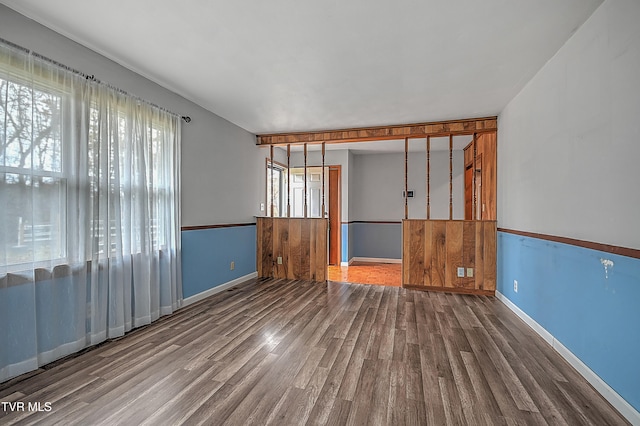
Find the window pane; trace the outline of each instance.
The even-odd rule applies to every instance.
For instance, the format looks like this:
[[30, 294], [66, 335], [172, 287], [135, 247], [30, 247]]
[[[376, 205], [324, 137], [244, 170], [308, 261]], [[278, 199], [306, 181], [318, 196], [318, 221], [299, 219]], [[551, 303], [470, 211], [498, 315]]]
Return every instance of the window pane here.
[[39, 171], [62, 172], [61, 144], [61, 127], [60, 122], [62, 103], [60, 96], [31, 88], [17, 83], [0, 79], [0, 116], [4, 117], [6, 125], [4, 132], [0, 132], [0, 166], [32, 169]]
[[25, 174], [3, 173], [0, 177], [0, 192], [6, 194], [5, 201], [4, 222], [0, 228], [0, 240], [4, 242], [0, 247], [7, 252], [0, 254], [0, 259], [6, 256], [7, 264], [15, 264], [36, 261], [43, 261], [62, 258], [66, 256], [66, 233], [64, 227], [66, 220], [65, 214], [64, 197], [66, 190], [66, 180], [57, 178], [32, 176]]

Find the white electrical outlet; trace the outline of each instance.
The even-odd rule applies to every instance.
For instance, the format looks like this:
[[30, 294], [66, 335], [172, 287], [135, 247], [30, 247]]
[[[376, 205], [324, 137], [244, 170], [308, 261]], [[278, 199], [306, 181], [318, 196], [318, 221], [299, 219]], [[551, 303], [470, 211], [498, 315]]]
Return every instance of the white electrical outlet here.
[[467, 268], [467, 277], [473, 277], [473, 272], [474, 274], [473, 268]]
[[283, 257], [279, 256], [277, 258], [277, 264], [281, 265], [283, 262], [282, 258]]
[[457, 277], [464, 277], [465, 275], [465, 268], [463, 267], [458, 267], [457, 270]]
[[235, 262], [233, 261], [231, 261], [230, 266], [230, 270], [234, 270], [235, 268]]
[[513, 281], [514, 292], [518, 293], [518, 281], [516, 280]]
[[264, 211], [265, 209], [265, 205], [266, 204], [262, 203], [260, 205], [260, 211]]

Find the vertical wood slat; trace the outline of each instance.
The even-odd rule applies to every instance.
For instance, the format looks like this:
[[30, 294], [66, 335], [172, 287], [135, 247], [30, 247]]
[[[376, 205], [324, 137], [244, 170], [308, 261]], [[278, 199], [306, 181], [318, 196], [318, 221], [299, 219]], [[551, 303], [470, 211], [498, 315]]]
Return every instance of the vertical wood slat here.
[[308, 269], [309, 280], [317, 281], [316, 270], [317, 254], [316, 249], [315, 238], [311, 238], [312, 235], [316, 235], [317, 231], [317, 221], [308, 221], [308, 230], [309, 240], [305, 246], [308, 247], [309, 271]]
[[411, 231], [411, 225], [412, 221], [404, 220], [402, 223], [402, 259], [403, 257], [402, 266], [402, 283], [407, 284], [412, 284], [410, 280], [410, 271], [411, 265], [409, 261], [410, 257]]
[[262, 258], [257, 261], [262, 263], [262, 276], [267, 277], [272, 277], [273, 276], [273, 220], [270, 218], [258, 218], [256, 222], [261, 222], [261, 235], [258, 235], [258, 239], [261, 243], [261, 249], [258, 251], [262, 253]]
[[495, 291], [496, 287], [497, 271], [496, 273], [497, 261], [497, 256], [496, 252], [497, 246], [496, 236], [497, 232], [497, 227], [496, 222], [484, 222], [484, 239], [483, 243], [484, 249], [483, 248], [484, 258], [484, 272], [483, 289], [491, 291]]
[[427, 164], [426, 165], [427, 169], [426, 184], [426, 217], [428, 221], [430, 218], [430, 136], [427, 136], [426, 141], [426, 160]]
[[408, 138], [405, 138], [405, 154], [404, 177], [404, 203], [405, 201], [404, 210], [404, 219], [408, 219]]
[[[466, 289], [475, 289], [475, 271], [476, 267], [475, 256], [476, 246], [475, 242], [476, 234], [476, 226], [475, 222], [469, 221], [465, 221], [463, 224], [463, 246], [462, 265], [465, 269], [465, 277], [459, 280], [462, 287]], [[474, 272], [474, 277], [467, 277], [466, 274], [468, 268], [473, 268]]]
[[[482, 294], [494, 294], [496, 282], [496, 221], [428, 220], [409, 219], [403, 221], [403, 237], [402, 248], [403, 266], [402, 275], [403, 285], [412, 288]], [[457, 267], [464, 267], [465, 277], [457, 277]], [[467, 276], [468, 267], [473, 269], [473, 277]]]
[[273, 171], [274, 165], [274, 146], [270, 144], [270, 168], [271, 180], [270, 178], [271, 186], [271, 207], [270, 216], [274, 218], [274, 208], [275, 204], [274, 202], [275, 198], [274, 183], [274, 175]]
[[327, 280], [328, 252], [328, 220], [322, 220], [313, 222], [316, 227], [314, 235], [319, 236], [313, 240], [315, 240], [315, 257], [316, 261], [314, 269], [315, 273], [315, 280], [321, 282]]
[[457, 275], [457, 268], [463, 266], [462, 260], [463, 256], [463, 221], [446, 221], [445, 242], [446, 246], [445, 277], [446, 275], [445, 287], [460, 287], [460, 279]]
[[310, 220], [305, 220], [300, 222], [301, 234], [301, 240], [300, 261], [301, 267], [300, 272], [300, 276], [304, 279], [311, 279], [310, 262], [310, 252], [311, 254], [310, 245], [312, 240], [311, 237]]
[[291, 179], [290, 172], [290, 161], [291, 145], [287, 143], [287, 217], [291, 217], [290, 195], [290, 183]]
[[472, 220], [478, 220], [477, 215], [477, 209], [476, 176], [476, 167], [477, 145], [477, 135], [475, 132], [473, 135], [473, 143], [472, 147], [473, 157], [472, 161], [473, 175], [473, 186], [472, 190], [473, 196], [473, 202]]
[[322, 210], [321, 214], [321, 218], [325, 218], [325, 142], [323, 142], [322, 145], [322, 167], [321, 171], [322, 177], [322, 197], [321, 210]]
[[453, 136], [449, 134], [449, 193], [449, 220], [453, 220]]
[[294, 279], [301, 276], [301, 262], [302, 242], [300, 221], [289, 221], [288, 224], [290, 232], [290, 254], [287, 258], [287, 262], [290, 266], [288, 271], [287, 278]]
[[[275, 218], [266, 217], [257, 219], [257, 268], [259, 277], [281, 278], [325, 281], [327, 264], [327, 230], [327, 219], [315, 218]], [[277, 258], [282, 256], [282, 264], [278, 264]]]
[[445, 268], [446, 268], [446, 221], [433, 221], [432, 228], [431, 253], [431, 276], [432, 286], [437, 287], [444, 287], [446, 282]]
[[272, 244], [272, 276], [275, 278], [280, 278], [280, 266], [277, 261], [278, 255], [282, 252], [280, 246], [280, 233], [279, 229], [280, 221], [274, 220], [271, 217], [272, 229], [272, 234], [271, 238]]
[[424, 238], [424, 221], [410, 221], [410, 245], [409, 249], [410, 251], [409, 255], [410, 269], [409, 282], [415, 285], [421, 285], [424, 281], [424, 246], [423, 242]]
[[428, 220], [424, 222], [424, 240], [422, 244], [424, 248], [424, 258], [423, 262], [424, 266], [424, 273], [423, 286], [431, 286], [432, 278], [431, 279], [432, 271], [432, 265], [431, 261], [432, 255], [432, 234], [433, 222]]
[[476, 266], [475, 273], [476, 280], [475, 289], [478, 290], [483, 290], [484, 288], [483, 282], [484, 276], [485, 255], [484, 252], [484, 222], [480, 221], [475, 221], [475, 262]]
[[303, 217], [306, 218], [308, 217], [307, 212], [307, 145], [305, 142], [304, 147], [304, 202], [303, 204], [304, 208], [304, 212]]

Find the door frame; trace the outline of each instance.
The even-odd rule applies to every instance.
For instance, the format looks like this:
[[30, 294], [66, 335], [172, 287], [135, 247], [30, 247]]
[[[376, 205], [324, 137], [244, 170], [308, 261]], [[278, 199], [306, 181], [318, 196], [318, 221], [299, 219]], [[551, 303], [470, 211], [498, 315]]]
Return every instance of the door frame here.
[[[328, 265], [340, 265], [341, 261], [341, 175], [341, 165], [329, 165], [329, 197], [329, 206], [328, 211], [329, 215], [328, 261]], [[334, 263], [331, 262], [335, 259]]]

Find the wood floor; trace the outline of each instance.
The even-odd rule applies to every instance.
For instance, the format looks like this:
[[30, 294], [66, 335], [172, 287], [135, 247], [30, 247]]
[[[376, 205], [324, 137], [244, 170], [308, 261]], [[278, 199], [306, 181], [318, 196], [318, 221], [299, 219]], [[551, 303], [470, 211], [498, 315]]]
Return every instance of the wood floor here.
[[348, 266], [337, 266], [329, 265], [328, 270], [328, 279], [332, 281], [347, 282], [351, 283], [393, 286], [400, 287], [402, 283], [402, 263], [380, 263], [358, 262], [354, 262]]
[[0, 401], [50, 402], [50, 412], [0, 412], [0, 424], [128, 425], [203, 424], [210, 425], [285, 424], [460, 425], [571, 424], [618, 425], [627, 423], [600, 395], [541, 339], [495, 298], [414, 291], [395, 287], [275, 280], [254, 280], [195, 304], [173, 315], [8, 387], [0, 388]]

